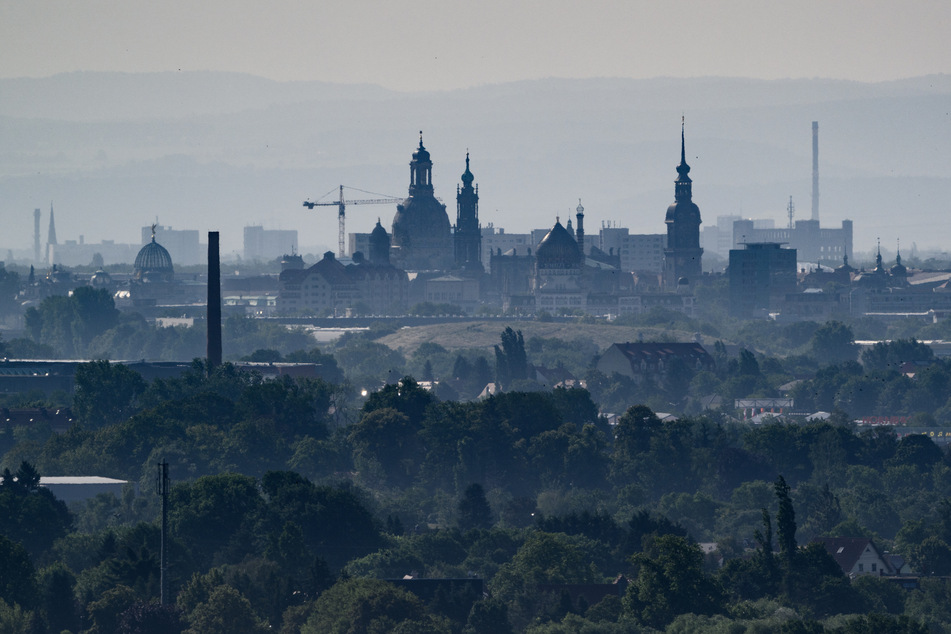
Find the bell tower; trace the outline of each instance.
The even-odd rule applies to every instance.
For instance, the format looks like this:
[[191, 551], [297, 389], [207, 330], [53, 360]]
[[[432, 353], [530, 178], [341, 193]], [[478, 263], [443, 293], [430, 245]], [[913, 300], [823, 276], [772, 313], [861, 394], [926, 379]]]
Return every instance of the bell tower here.
[[665, 286], [669, 289], [676, 289], [685, 285], [693, 286], [699, 279], [702, 272], [701, 258], [703, 250], [700, 246], [700, 228], [701, 220], [699, 207], [692, 201], [692, 181], [688, 175], [690, 167], [686, 162], [685, 153], [684, 126], [682, 120], [681, 161], [677, 167], [678, 177], [675, 182], [675, 202], [668, 207], [665, 220], [667, 228], [667, 245], [665, 249]]
[[461, 177], [462, 186], [457, 188], [457, 218], [454, 230], [454, 243], [455, 265], [456, 269], [470, 269], [484, 272], [481, 260], [481, 230], [478, 218], [478, 186], [473, 186], [474, 177], [470, 170], [470, 159], [467, 151], [466, 158], [466, 168]]

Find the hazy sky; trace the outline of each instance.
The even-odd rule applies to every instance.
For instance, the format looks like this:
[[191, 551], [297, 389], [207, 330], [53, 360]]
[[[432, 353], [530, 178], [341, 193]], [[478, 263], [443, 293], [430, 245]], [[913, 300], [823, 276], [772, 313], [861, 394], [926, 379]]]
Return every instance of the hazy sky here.
[[246, 72], [279, 80], [315, 80], [377, 84], [397, 90], [448, 89], [482, 84], [545, 77], [686, 77], [712, 75], [762, 78], [823, 77], [876, 81], [951, 71], [951, 3], [946, 0], [645, 1], [625, 0], [483, 0], [475, 3], [452, 0], [324, 0], [320, 1], [180, 0], [0, 0], [0, 77], [43, 76], [74, 70], [128, 71], [219, 70]]

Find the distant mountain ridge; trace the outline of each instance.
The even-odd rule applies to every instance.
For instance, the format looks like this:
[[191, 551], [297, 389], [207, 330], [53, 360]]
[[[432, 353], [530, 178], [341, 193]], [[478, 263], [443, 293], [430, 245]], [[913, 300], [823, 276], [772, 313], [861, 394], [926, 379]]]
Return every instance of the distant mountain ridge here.
[[[947, 238], [940, 231], [951, 197], [950, 75], [941, 75], [870, 84], [840, 80], [656, 79], [543, 79], [440, 92], [398, 92], [377, 87], [308, 82], [277, 82], [239, 73], [73, 73], [38, 79], [0, 79], [0, 212], [9, 223], [5, 247], [32, 243], [32, 209], [57, 201], [57, 229], [63, 239], [134, 241], [154, 217], [177, 228], [222, 229], [225, 249], [239, 249], [244, 224], [299, 229], [301, 245], [333, 246], [336, 232], [334, 214], [302, 210], [300, 201], [334, 191], [340, 183], [390, 195], [406, 194], [407, 165], [421, 128], [434, 161], [434, 182], [454, 218], [452, 198], [468, 149], [481, 196], [480, 218], [513, 232], [548, 226], [583, 200], [593, 234], [601, 222], [614, 221], [637, 232], [663, 233], [663, 211], [672, 199], [682, 114], [686, 119], [687, 152], [705, 225], [725, 214], [772, 218], [783, 225], [789, 195], [794, 196], [800, 218], [808, 216], [811, 185], [811, 120], [820, 121], [820, 206], [823, 225], [837, 226], [844, 217], [856, 221], [856, 249], [869, 250], [878, 236], [900, 236], [903, 244], [942, 245]], [[378, 215], [387, 226], [394, 210], [378, 207], [348, 211], [348, 231], [369, 231]]]

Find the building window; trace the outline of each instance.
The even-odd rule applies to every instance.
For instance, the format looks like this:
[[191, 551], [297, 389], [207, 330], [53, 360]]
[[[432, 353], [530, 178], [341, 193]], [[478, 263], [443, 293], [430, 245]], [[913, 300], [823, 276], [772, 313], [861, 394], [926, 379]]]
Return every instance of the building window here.
[[858, 570], [859, 572], [863, 572], [864, 570], [864, 564], [860, 563], [858, 565]]

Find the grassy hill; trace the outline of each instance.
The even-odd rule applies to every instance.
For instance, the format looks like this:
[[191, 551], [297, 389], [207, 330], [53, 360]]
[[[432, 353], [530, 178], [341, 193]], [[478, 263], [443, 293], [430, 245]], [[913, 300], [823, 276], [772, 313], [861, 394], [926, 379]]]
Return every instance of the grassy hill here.
[[[614, 343], [638, 340], [642, 338], [646, 341], [672, 341], [685, 342], [694, 340], [695, 333], [685, 331], [657, 328], [554, 322], [520, 321], [514, 320], [510, 322], [491, 321], [437, 324], [403, 328], [378, 340], [392, 349], [398, 349], [410, 356], [423, 342], [433, 342], [451, 350], [458, 349], [481, 348], [489, 350], [500, 341], [500, 333], [508, 326], [521, 331], [526, 341], [533, 337], [554, 338], [570, 341], [577, 340], [592, 340], [602, 351]], [[704, 336], [702, 343], [712, 345], [713, 339]]]

